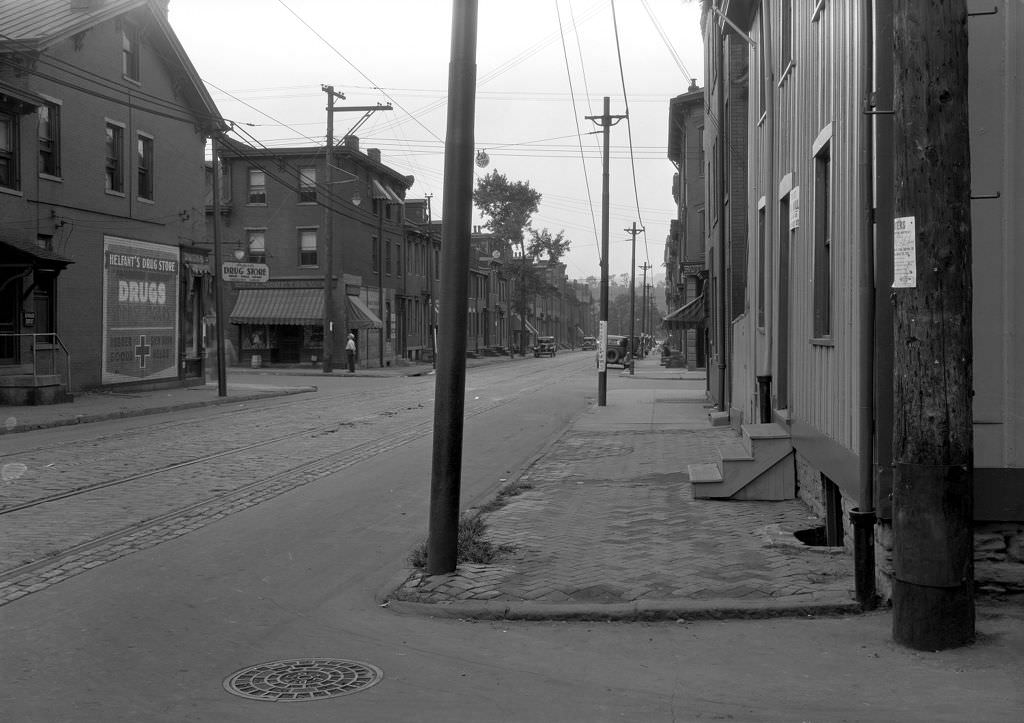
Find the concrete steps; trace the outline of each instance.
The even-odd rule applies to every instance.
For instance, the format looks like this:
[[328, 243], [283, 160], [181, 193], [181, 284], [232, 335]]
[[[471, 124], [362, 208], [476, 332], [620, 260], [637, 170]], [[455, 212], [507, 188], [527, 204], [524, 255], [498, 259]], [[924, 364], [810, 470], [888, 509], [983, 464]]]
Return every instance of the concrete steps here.
[[741, 425], [742, 435], [739, 440], [724, 445], [720, 450], [719, 462], [687, 465], [694, 499], [783, 500], [795, 497], [795, 472], [792, 455], [792, 445], [789, 432], [776, 423]]

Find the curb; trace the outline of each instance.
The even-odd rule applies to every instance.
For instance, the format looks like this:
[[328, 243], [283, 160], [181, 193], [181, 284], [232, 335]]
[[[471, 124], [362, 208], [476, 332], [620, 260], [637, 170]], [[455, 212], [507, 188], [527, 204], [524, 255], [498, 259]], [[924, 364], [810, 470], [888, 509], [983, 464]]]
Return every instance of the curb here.
[[24, 432], [125, 418], [143, 416], [224, 404], [251, 401], [266, 398], [313, 392], [318, 391], [316, 386], [308, 386], [274, 390], [237, 396], [218, 397], [212, 400], [202, 400], [191, 402], [133, 409], [123, 409], [111, 412], [78, 415], [74, 417], [31, 423], [20, 424], [13, 428], [0, 428], [0, 435]]
[[398, 614], [478, 620], [627, 622], [669, 622], [719, 620], [743, 620], [806, 617], [835, 617], [864, 614], [865, 610], [856, 602], [833, 600], [808, 601], [797, 596], [750, 602], [734, 600], [687, 601], [673, 600], [639, 600], [634, 602], [599, 605], [588, 603], [542, 603], [527, 601], [501, 601], [421, 603], [402, 600], [385, 600], [386, 606]]

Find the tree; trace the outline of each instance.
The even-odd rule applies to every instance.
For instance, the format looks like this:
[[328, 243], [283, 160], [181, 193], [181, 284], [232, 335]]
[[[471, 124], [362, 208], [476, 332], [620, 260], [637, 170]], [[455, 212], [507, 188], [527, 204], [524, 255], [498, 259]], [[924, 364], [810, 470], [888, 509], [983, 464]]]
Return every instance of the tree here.
[[529, 182], [511, 182], [502, 174], [495, 170], [478, 180], [473, 196], [474, 203], [486, 219], [484, 226], [500, 241], [504, 242], [509, 248], [518, 247], [521, 256], [526, 256], [524, 234], [529, 227], [532, 215], [537, 211], [542, 197], [540, 193], [531, 188]]
[[564, 239], [564, 231], [560, 231], [553, 237], [548, 229], [546, 228], [539, 232], [530, 228], [531, 239], [526, 249], [527, 256], [535, 261], [543, 257], [552, 262], [558, 262], [571, 247], [571, 241]]

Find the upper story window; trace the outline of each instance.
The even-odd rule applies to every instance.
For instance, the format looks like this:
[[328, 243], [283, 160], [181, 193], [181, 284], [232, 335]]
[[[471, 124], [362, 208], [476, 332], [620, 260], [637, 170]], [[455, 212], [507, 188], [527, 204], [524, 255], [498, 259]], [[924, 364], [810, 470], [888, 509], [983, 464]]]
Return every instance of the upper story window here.
[[266, 186], [266, 176], [264, 171], [257, 169], [249, 169], [248, 174], [248, 204], [267, 204]]
[[137, 137], [137, 194], [140, 199], [153, 200], [154, 196], [153, 155], [153, 138], [140, 133]]
[[247, 261], [250, 263], [266, 263], [266, 252], [265, 229], [248, 229], [246, 232], [246, 239]]
[[128, 23], [124, 23], [122, 30], [122, 73], [125, 78], [136, 82], [140, 82], [139, 41], [140, 33], [138, 27]]
[[317, 199], [316, 180], [316, 167], [303, 167], [299, 169], [299, 192], [298, 197], [299, 203], [315, 203]]
[[298, 229], [299, 241], [299, 266], [318, 266], [317, 247], [317, 229]]
[[48, 103], [38, 108], [38, 135], [40, 162], [39, 173], [57, 177], [61, 176], [60, 129], [60, 105], [55, 103]]
[[124, 128], [119, 124], [107, 122], [106, 126], [105, 157], [105, 191], [117, 193], [124, 193]]
[[17, 190], [20, 186], [18, 169], [19, 145], [18, 141], [19, 135], [19, 117], [14, 113], [0, 109], [0, 187]]
[[781, 66], [780, 81], [785, 77], [793, 63], [792, 32], [793, 19], [792, 18], [792, 0], [782, 0], [781, 5], [781, 21], [780, 33], [781, 37], [780, 50], [780, 62]]

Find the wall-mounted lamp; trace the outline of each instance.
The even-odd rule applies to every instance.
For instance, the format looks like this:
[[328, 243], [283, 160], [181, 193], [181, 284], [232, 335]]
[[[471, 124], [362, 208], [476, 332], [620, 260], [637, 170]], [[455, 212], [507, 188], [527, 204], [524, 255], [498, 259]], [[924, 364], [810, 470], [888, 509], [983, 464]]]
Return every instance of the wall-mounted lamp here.
[[356, 207], [360, 206], [362, 199], [358, 191], [355, 191], [352, 196], [351, 201]]

